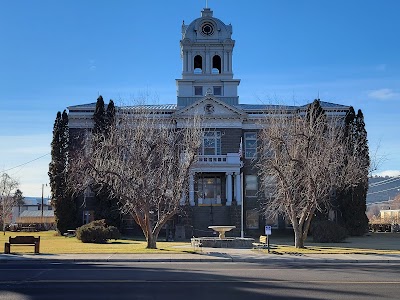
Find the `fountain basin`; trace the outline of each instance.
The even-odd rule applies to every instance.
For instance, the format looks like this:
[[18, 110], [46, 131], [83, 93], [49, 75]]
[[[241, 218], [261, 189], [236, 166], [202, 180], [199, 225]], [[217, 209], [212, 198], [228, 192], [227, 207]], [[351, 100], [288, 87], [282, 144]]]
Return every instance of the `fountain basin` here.
[[227, 232], [231, 230], [236, 228], [236, 226], [217, 225], [216, 225], [212, 226], [207, 227], [219, 233], [219, 237], [220, 239], [224, 239], [225, 237], [225, 232]]

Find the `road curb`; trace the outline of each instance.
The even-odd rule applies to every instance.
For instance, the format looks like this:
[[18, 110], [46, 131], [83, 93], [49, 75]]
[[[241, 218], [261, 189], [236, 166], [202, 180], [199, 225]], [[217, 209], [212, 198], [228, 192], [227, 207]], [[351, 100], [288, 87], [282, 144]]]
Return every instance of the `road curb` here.
[[339, 264], [337, 263], [348, 264], [400, 264], [400, 257], [397, 259], [354, 259], [327, 258], [294, 257], [274, 258], [276, 257], [237, 257], [228, 255], [220, 256], [207, 256], [201, 253], [198, 257], [168, 257], [126, 258], [121, 258], [109, 256], [102, 258], [73, 258], [65, 257], [53, 258], [17, 256], [12, 255], [9, 257], [0, 256], [0, 263], [26, 262], [33, 263], [41, 263], [45, 262], [50, 263], [98, 263], [105, 262], [128, 263], [132, 262], [143, 263], [151, 263], [196, 262], [203, 263], [217, 262], [248, 263], [271, 264], [278, 263], [283, 264], [287, 263], [294, 264]]

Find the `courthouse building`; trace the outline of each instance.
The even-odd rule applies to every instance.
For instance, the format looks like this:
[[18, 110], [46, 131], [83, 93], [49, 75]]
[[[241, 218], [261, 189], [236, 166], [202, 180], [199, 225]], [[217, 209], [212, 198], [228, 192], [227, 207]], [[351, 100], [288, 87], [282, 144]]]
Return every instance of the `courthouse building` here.
[[[246, 104], [239, 100], [238, 89], [241, 80], [234, 77], [234, 68], [233, 53], [235, 42], [232, 38], [232, 26], [214, 17], [212, 9], [204, 8], [200, 17], [188, 24], [182, 23], [182, 38], [180, 42], [180, 48], [182, 60], [182, 77], [176, 80], [177, 90], [177, 98], [172, 105], [148, 105], [147, 108], [164, 119], [169, 117], [177, 127], [183, 124], [183, 120], [200, 113], [203, 117], [204, 137], [198, 160], [189, 177], [189, 192], [186, 199], [189, 204], [187, 217], [183, 220], [178, 218], [175, 224], [184, 223], [191, 226], [194, 235], [203, 235], [207, 233], [209, 225], [235, 225], [238, 230], [232, 234], [237, 234], [240, 229], [241, 220], [241, 208], [243, 204], [244, 230], [246, 234], [258, 234], [263, 231], [264, 225], [286, 226], [285, 219], [265, 220], [260, 210], [263, 194], [259, 189], [259, 183], [254, 161], [257, 155], [257, 133], [259, 129], [259, 121], [266, 118], [278, 108], [278, 106], [266, 105]], [[75, 134], [80, 131], [92, 129], [93, 123], [93, 115], [96, 103], [68, 107], [69, 111], [69, 124], [71, 133]], [[345, 113], [350, 107], [325, 102], [320, 103], [327, 113]], [[91, 207], [83, 208], [82, 215], [87, 222], [91, 212]], [[307, 106], [285, 106], [285, 110], [305, 110]]]

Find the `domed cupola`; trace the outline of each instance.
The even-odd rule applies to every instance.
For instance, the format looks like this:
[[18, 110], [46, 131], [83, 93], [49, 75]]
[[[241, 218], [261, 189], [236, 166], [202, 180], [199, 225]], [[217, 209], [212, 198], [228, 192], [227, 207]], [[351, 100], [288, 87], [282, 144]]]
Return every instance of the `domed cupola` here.
[[238, 104], [237, 87], [241, 81], [233, 79], [232, 62], [232, 53], [235, 42], [231, 39], [232, 31], [232, 26], [226, 24], [213, 16], [213, 11], [205, 7], [201, 13], [201, 17], [194, 20], [188, 25], [182, 24], [181, 55], [183, 63], [182, 79], [177, 79], [178, 95], [178, 106], [187, 106], [208, 94], [212, 94], [228, 104], [234, 105]]

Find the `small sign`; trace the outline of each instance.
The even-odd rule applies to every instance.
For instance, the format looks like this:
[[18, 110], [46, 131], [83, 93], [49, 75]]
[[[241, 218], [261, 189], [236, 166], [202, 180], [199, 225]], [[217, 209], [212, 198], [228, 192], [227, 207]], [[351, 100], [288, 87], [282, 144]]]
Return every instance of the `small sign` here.
[[270, 226], [265, 226], [265, 235], [269, 236], [270, 235], [272, 234], [272, 227]]

